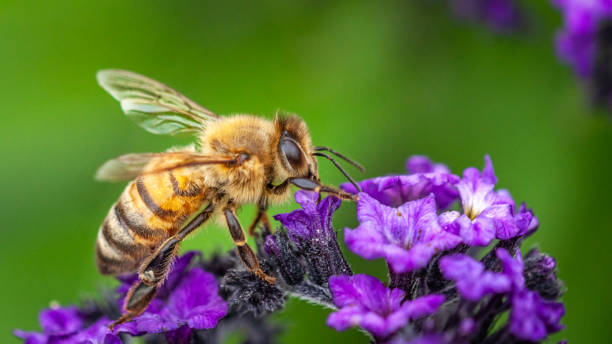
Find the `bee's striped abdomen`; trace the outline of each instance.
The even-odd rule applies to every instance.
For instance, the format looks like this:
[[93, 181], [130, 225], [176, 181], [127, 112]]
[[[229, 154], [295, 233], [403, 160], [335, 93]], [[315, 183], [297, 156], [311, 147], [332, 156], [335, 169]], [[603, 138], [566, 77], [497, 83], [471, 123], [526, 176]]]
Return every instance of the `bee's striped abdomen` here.
[[203, 202], [204, 196], [203, 187], [188, 182], [193, 179], [191, 175], [181, 175], [175, 172], [169, 172], [160, 174], [141, 176], [128, 185], [117, 202], [110, 210], [98, 233], [96, 251], [98, 268], [104, 274], [119, 274], [137, 271], [142, 262], [155, 251], [163, 241], [177, 232], [189, 216], [199, 209]]

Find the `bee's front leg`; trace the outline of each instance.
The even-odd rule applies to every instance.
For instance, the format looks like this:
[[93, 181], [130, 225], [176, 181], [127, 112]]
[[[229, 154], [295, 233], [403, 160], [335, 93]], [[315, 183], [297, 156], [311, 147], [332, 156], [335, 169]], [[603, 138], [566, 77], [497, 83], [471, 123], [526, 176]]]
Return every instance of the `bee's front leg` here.
[[301, 189], [314, 191], [321, 193], [327, 193], [335, 196], [342, 199], [347, 200], [358, 201], [358, 196], [346, 192], [329, 186], [322, 185], [317, 181], [311, 179], [305, 178], [296, 177], [287, 179], [287, 181]]

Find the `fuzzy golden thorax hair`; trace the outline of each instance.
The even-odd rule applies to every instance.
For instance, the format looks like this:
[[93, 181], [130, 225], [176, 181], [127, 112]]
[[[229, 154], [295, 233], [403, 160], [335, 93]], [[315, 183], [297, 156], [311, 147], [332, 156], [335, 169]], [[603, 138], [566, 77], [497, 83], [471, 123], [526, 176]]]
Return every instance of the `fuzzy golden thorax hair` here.
[[[317, 162], [312, 155], [313, 151], [311, 140], [307, 127], [303, 120], [296, 116], [276, 116], [274, 121], [250, 115], [232, 115], [209, 123], [200, 138], [200, 146], [203, 154], [215, 156], [220, 155], [228, 155], [247, 154], [250, 158], [238, 166], [212, 165], [203, 167], [207, 171], [205, 183], [209, 186], [218, 188], [226, 194], [231, 195], [236, 203], [255, 203], [264, 192], [264, 188], [268, 184], [281, 181], [291, 177], [308, 177], [313, 176], [318, 180]], [[289, 161], [281, 149], [280, 144], [293, 144], [297, 147], [301, 156], [299, 160]], [[285, 195], [281, 195], [277, 201], [283, 201]]]

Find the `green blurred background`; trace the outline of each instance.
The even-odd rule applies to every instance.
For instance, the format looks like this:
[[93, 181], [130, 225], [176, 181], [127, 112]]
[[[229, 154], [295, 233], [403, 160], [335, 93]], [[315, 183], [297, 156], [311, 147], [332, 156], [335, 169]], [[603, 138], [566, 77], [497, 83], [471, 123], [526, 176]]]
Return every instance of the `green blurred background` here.
[[[15, 343], [11, 329], [38, 330], [37, 313], [53, 299], [66, 305], [115, 282], [96, 273], [93, 250], [97, 229], [124, 185], [95, 183], [91, 177], [104, 160], [129, 152], [161, 151], [172, 145], [189, 142], [189, 138], [158, 137], [149, 134], [124, 118], [117, 103], [96, 85], [95, 70], [112, 67], [130, 69], [165, 82], [217, 113], [248, 112], [270, 117], [280, 108], [300, 114], [308, 123], [315, 143], [335, 147], [367, 165], [367, 177], [403, 171], [405, 157], [422, 153], [447, 164], [458, 174], [467, 166], [483, 166], [483, 154], [491, 153], [501, 187], [509, 189], [515, 198], [535, 208], [542, 228], [526, 245], [537, 245], [558, 259], [560, 275], [567, 285], [565, 331], [553, 339], [567, 338], [577, 344], [609, 341], [612, 297], [609, 291], [612, 229], [610, 213], [612, 123], [606, 113], [593, 111], [569, 68], [559, 63], [553, 49], [554, 32], [561, 24], [560, 15], [545, 1], [523, 3], [531, 13], [531, 25], [525, 34], [500, 37], [479, 26], [454, 21], [442, 3], [423, 1], [342, 2], [326, 1], [240, 1], [235, 3], [188, 1], [4, 1], [0, 3], [0, 68], [1, 72], [0, 175], [2, 234], [0, 241], [1, 296], [0, 333], [1, 343]], [[289, 326], [281, 341], [289, 343], [312, 342], [314, 337], [319, 343], [366, 342], [358, 331], [335, 332], [324, 325], [328, 311], [294, 300], [275, 318]], [[207, 253], [232, 247], [227, 232], [213, 225], [187, 241], [183, 249], [202, 249]], [[350, 256], [354, 269], [384, 277], [384, 264]], [[355, 227], [354, 206], [345, 203], [336, 219], [336, 228]], [[338, 172], [323, 162], [320, 175], [330, 184], [344, 181]], [[241, 214], [243, 224], [250, 220], [253, 208], [245, 208]]]

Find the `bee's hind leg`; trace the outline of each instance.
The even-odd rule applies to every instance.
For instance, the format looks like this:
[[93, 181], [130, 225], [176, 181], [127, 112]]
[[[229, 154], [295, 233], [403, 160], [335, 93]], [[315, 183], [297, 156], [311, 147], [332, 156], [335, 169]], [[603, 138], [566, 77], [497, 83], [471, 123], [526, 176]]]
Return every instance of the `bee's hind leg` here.
[[230, 202], [223, 210], [231, 236], [235, 244], [240, 258], [247, 269], [263, 280], [271, 284], [275, 284], [275, 278], [266, 274], [261, 268], [258, 260], [255, 254], [249, 246], [246, 241], [243, 230], [235, 214], [235, 208]]
[[189, 234], [199, 227], [210, 218], [214, 211], [214, 204], [210, 203], [204, 210], [195, 217], [176, 234], [163, 242], [155, 252], [148, 259], [144, 261], [139, 270], [139, 277], [145, 284], [152, 285], [160, 283], [164, 280], [166, 275], [175, 255], [178, 250], [180, 242]]
[[127, 294], [124, 304], [124, 312], [121, 317], [108, 326], [111, 331], [118, 325], [129, 321], [143, 313], [156, 294], [158, 287], [157, 285], [148, 285], [141, 281], [137, 281], [130, 289]]
[[149, 304], [154, 298], [158, 288], [164, 281], [169, 271], [170, 265], [174, 259], [180, 242], [190, 233], [199, 227], [210, 218], [214, 210], [214, 204], [212, 203], [195, 217], [175, 235], [165, 240], [153, 254], [146, 260], [142, 264], [138, 272], [139, 280], [131, 287], [126, 296], [124, 304], [124, 312], [121, 317], [112, 323], [109, 327], [111, 330], [118, 325], [129, 321], [144, 312]]

